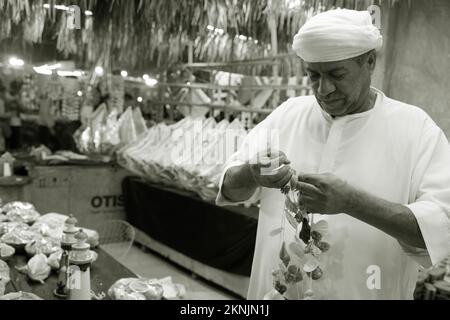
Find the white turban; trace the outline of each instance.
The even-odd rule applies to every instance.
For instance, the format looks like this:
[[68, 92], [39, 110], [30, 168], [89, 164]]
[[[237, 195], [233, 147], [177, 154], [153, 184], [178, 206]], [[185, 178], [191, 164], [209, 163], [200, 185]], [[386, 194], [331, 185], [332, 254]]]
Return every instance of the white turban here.
[[373, 25], [371, 16], [368, 11], [359, 11], [343, 9], [337, 9], [324, 12], [317, 15], [308, 20], [294, 37], [292, 48], [296, 54], [306, 62], [326, 62], [343, 60], [355, 57], [365, 53], [373, 49], [378, 50], [382, 47], [382, 37], [379, 30]]

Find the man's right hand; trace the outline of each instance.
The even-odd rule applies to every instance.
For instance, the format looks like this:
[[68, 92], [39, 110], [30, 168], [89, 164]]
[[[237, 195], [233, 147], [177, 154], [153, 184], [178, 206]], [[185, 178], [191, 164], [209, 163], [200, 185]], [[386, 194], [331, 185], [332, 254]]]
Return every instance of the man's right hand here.
[[270, 151], [266, 150], [257, 154], [249, 163], [250, 170], [255, 183], [259, 186], [270, 188], [275, 188], [279, 189], [285, 186], [291, 178], [293, 173], [289, 166], [290, 162], [282, 151]]

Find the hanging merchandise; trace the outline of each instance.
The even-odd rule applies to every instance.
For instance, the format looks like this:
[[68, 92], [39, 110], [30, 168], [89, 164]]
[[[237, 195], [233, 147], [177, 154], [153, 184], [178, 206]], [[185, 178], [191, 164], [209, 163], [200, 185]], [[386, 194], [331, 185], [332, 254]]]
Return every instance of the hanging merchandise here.
[[108, 85], [109, 99], [108, 104], [110, 109], [116, 108], [119, 114], [123, 113], [124, 109], [124, 104], [125, 86], [124, 82], [123, 77], [119, 76], [114, 76], [108, 73], [107, 80]]
[[62, 118], [66, 119], [69, 121], [76, 121], [80, 119], [80, 109], [81, 99], [78, 93], [80, 90], [80, 85], [77, 79], [61, 78], [61, 83], [63, 88], [62, 105]]
[[182, 88], [175, 99], [181, 102], [186, 102], [190, 104], [189, 106], [185, 106], [181, 105], [176, 108], [185, 116], [200, 117], [204, 117], [210, 110], [201, 106], [192, 106], [192, 104], [196, 105], [197, 104], [210, 104], [211, 100], [202, 89], [194, 89]]
[[82, 126], [74, 133], [74, 137], [78, 150], [82, 153], [96, 155], [112, 155], [121, 147], [131, 143], [140, 135], [144, 133], [147, 129], [143, 116], [139, 109], [127, 108], [124, 113], [119, 116], [117, 108], [113, 108], [110, 112], [105, 104], [101, 104], [88, 120], [88, 126]]
[[102, 124], [104, 120], [107, 108], [106, 109], [106, 105], [102, 104], [97, 109], [92, 115], [88, 121], [88, 125], [85, 127], [80, 127], [74, 134], [74, 139], [77, 145], [78, 150], [82, 153], [88, 154], [93, 153], [99, 153], [99, 146], [102, 128]]
[[[147, 126], [144, 118], [142, 114], [141, 109], [137, 107], [133, 109], [133, 121], [136, 132], [136, 138], [142, 134], [147, 131]], [[133, 141], [135, 140], [134, 138]]]
[[252, 40], [243, 40], [242, 37], [237, 36], [233, 37], [227, 34], [222, 35], [220, 34], [212, 34], [210, 33], [206, 35], [200, 35], [195, 39], [194, 44], [195, 49], [194, 53], [195, 57], [198, 61], [208, 61], [212, 62], [219, 61], [225, 61], [248, 60], [260, 57], [261, 58], [270, 56], [270, 51], [268, 45], [263, 45]]
[[33, 43], [37, 43], [41, 42], [45, 24], [47, 11], [42, 4], [38, 2], [33, 4], [32, 5], [31, 11], [26, 24], [25, 22], [23, 36], [26, 41]]
[[136, 139], [137, 137], [137, 133], [136, 128], [133, 117], [133, 111], [132, 107], [128, 107], [124, 113], [120, 116], [119, 121], [120, 128], [119, 131], [120, 140], [126, 144], [130, 143]]
[[36, 99], [37, 97], [37, 90], [35, 86], [33, 76], [30, 74], [26, 74], [24, 77], [20, 96], [23, 109], [29, 111], [34, 111], [38, 110], [38, 107]]
[[[274, 269], [272, 272], [274, 290], [269, 291], [264, 298], [268, 300], [273, 299], [287, 299], [310, 300], [314, 299], [314, 281], [318, 281], [323, 277], [324, 271], [321, 267], [322, 254], [330, 249], [329, 243], [325, 241], [327, 235], [328, 225], [325, 220], [314, 222], [314, 214], [307, 212], [302, 204], [302, 193], [297, 187], [295, 179], [297, 173], [291, 168], [293, 178], [280, 190], [285, 196], [285, 203], [284, 214], [279, 231], [279, 239], [280, 247], [278, 268]], [[295, 231], [295, 239], [291, 240], [286, 237], [286, 220]]]
[[115, 108], [113, 108], [106, 117], [106, 123], [102, 126], [101, 133], [100, 154], [112, 154], [118, 146], [120, 144], [119, 131], [118, 110]]

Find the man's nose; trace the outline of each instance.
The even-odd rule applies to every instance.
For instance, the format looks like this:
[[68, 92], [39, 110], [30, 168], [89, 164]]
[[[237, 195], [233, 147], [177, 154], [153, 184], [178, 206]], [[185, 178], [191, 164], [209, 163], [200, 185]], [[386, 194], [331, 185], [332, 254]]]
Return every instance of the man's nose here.
[[319, 83], [318, 92], [320, 96], [326, 96], [335, 91], [336, 88], [332, 82], [326, 78], [322, 77], [319, 81]]

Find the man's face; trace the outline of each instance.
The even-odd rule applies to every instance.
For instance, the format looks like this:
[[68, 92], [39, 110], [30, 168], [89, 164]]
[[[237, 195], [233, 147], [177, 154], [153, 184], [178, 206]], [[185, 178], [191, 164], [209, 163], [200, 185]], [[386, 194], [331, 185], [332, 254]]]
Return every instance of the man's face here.
[[358, 112], [365, 100], [369, 91], [370, 85], [372, 65], [367, 62], [368, 58], [364, 57], [359, 64], [356, 60], [352, 59], [333, 62], [315, 63], [309, 63], [305, 62], [306, 70], [311, 81], [314, 94], [321, 108], [329, 114], [333, 116], [341, 116]]

